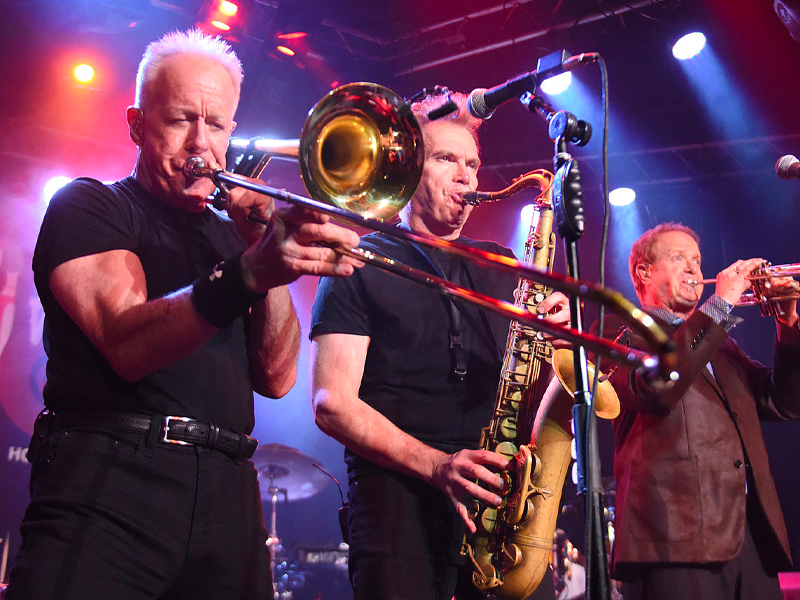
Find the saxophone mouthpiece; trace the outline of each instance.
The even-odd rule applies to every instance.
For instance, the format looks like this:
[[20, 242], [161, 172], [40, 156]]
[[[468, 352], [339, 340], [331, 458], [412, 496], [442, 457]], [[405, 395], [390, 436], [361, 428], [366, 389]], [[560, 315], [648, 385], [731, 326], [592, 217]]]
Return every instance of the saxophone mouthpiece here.
[[469, 191], [467, 192], [461, 192], [460, 195], [464, 202], [470, 205], [475, 206], [479, 206], [482, 201], [488, 199], [490, 195], [484, 192]]

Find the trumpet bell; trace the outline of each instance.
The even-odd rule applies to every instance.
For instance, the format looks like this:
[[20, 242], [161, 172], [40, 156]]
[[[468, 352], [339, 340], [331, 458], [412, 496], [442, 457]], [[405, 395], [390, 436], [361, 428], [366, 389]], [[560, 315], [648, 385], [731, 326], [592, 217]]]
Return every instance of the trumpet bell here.
[[[597, 394], [594, 400], [595, 411], [598, 417], [606, 419], [614, 419], [620, 414], [620, 404], [619, 399], [610, 381], [606, 379], [601, 379], [598, 384]], [[576, 389], [573, 352], [569, 349], [561, 348], [554, 352], [552, 358], [553, 369], [563, 388], [573, 397]], [[587, 361], [588, 380], [593, 381], [595, 370], [595, 365]]]
[[416, 119], [402, 97], [382, 86], [370, 83], [351, 83], [335, 89], [318, 102], [310, 112], [300, 137], [299, 158], [303, 180], [311, 196], [367, 218], [383, 221], [394, 218], [411, 198], [421, 177], [424, 160], [424, 148], [421, 131]]

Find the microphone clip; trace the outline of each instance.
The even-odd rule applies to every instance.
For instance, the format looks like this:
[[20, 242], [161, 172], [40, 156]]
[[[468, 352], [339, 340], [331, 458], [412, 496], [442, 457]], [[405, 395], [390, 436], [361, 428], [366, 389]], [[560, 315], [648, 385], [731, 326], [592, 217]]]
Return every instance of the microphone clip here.
[[448, 87], [436, 85], [430, 87], [426, 87], [406, 100], [406, 102], [409, 106], [414, 103], [424, 100], [426, 97], [437, 96], [445, 96], [445, 102], [440, 106], [427, 113], [427, 118], [432, 121], [439, 119], [458, 110], [458, 105], [450, 98], [450, 91]]

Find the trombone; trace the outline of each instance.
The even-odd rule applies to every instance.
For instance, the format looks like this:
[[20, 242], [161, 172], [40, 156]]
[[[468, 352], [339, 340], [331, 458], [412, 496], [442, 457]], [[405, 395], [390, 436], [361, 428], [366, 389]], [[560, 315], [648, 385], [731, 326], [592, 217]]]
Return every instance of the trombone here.
[[[208, 177], [223, 191], [229, 186], [241, 187], [298, 206], [323, 213], [345, 222], [428, 247], [442, 249], [483, 267], [494, 268], [514, 276], [536, 281], [559, 291], [604, 305], [623, 317], [656, 351], [658, 356], [631, 349], [579, 330], [546, 322], [539, 316], [509, 302], [481, 294], [425, 272], [357, 247], [350, 250], [335, 248], [337, 252], [435, 289], [444, 295], [471, 302], [528, 326], [579, 345], [617, 362], [674, 380], [676, 359], [669, 337], [652, 318], [615, 291], [589, 283], [524, 265], [515, 259], [395, 227], [383, 222], [396, 216], [410, 199], [421, 176], [424, 153], [421, 130], [410, 108], [401, 97], [385, 87], [369, 83], [351, 83], [333, 90], [310, 111], [296, 148], [284, 143], [281, 155], [298, 159], [305, 184], [312, 196], [323, 198], [323, 202], [257, 183], [242, 175], [208, 167], [201, 157], [189, 157], [184, 167], [185, 176], [192, 178]], [[268, 163], [251, 152], [244, 160], [254, 165], [256, 178]]]
[[[800, 300], [800, 295], [798, 293], [780, 296], [769, 296], [767, 292], [772, 286], [769, 280], [774, 277], [794, 277], [800, 275], [800, 263], [781, 265], [772, 265], [768, 262], [764, 262], [761, 267], [752, 272], [746, 279], [751, 281], [752, 289], [742, 294], [735, 306], [760, 306], [762, 316], [779, 316], [782, 311], [778, 303], [785, 300]], [[690, 281], [689, 283], [695, 285], [716, 283], [716, 279], [705, 279], [701, 281]]]

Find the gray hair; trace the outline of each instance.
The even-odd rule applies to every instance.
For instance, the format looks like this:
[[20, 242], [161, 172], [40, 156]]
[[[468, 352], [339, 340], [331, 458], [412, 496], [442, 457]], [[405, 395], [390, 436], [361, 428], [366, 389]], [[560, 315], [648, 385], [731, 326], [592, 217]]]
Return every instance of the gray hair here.
[[[455, 111], [437, 120], [440, 121], [452, 122], [465, 128], [472, 136], [480, 152], [480, 147], [478, 130], [483, 121], [472, 116], [467, 109], [467, 104], [468, 98], [466, 94], [459, 92], [450, 92], [450, 98], [458, 107]], [[421, 127], [431, 122], [427, 116], [431, 111], [442, 106], [445, 102], [446, 98], [444, 94], [428, 95], [419, 101], [413, 103], [411, 107], [414, 114]]]
[[668, 222], [659, 225], [643, 233], [634, 243], [632, 247], [629, 259], [629, 272], [637, 294], [641, 298], [644, 293], [644, 285], [636, 276], [636, 267], [641, 264], [653, 264], [659, 257], [658, 246], [659, 238], [664, 234], [672, 232], [680, 232], [689, 235], [699, 246], [700, 240], [698, 234], [688, 227], [680, 223], [672, 222]]
[[195, 28], [185, 32], [175, 31], [166, 34], [156, 41], [150, 43], [147, 47], [140, 63], [136, 79], [135, 106], [141, 109], [144, 94], [147, 83], [155, 79], [165, 59], [172, 55], [186, 53], [210, 57], [220, 63], [228, 72], [233, 83], [237, 100], [238, 100], [244, 75], [241, 62], [229, 44], [218, 37], [213, 37]]

